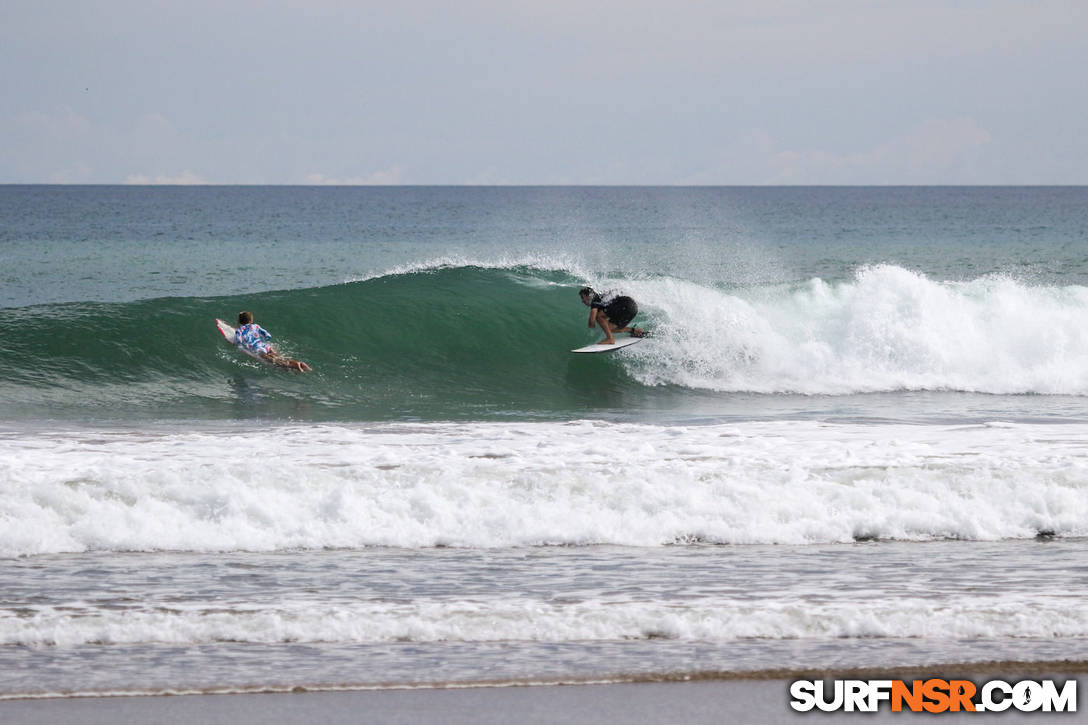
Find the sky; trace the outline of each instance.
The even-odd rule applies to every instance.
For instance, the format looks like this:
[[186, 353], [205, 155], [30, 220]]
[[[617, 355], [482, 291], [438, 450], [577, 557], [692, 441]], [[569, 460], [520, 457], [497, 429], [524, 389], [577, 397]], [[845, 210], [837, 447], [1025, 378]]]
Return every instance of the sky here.
[[1088, 3], [1083, 0], [656, 0], [266, 0], [0, 0], [0, 183], [211, 184], [583, 184], [597, 185], [958, 184], [1088, 184]]

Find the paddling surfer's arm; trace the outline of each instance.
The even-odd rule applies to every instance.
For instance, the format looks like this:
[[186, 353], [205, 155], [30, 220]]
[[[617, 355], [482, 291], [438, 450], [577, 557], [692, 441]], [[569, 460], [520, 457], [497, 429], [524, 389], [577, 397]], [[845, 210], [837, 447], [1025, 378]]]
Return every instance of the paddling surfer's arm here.
[[592, 329], [595, 325], [596, 320], [599, 311], [598, 308], [591, 308], [588, 321], [588, 327]]

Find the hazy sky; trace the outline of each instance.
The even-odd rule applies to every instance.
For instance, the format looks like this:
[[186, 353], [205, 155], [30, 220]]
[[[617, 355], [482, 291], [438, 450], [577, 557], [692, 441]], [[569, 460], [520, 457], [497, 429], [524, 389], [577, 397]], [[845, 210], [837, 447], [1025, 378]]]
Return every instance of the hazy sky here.
[[0, 183], [511, 184], [1088, 184], [1088, 0], [798, 0], [659, 0], [406, 0], [370, 1], [291, 0], [0, 0]]

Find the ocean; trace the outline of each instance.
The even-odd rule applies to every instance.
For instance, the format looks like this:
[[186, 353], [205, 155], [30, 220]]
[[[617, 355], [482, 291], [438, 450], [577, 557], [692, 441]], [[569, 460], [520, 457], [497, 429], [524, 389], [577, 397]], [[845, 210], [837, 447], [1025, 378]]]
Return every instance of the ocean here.
[[[628, 188], [0, 186], [0, 671], [0, 698], [669, 680], [839, 669], [947, 668], [982, 663], [1088, 661], [1088, 191], [1088, 187]], [[632, 295], [651, 338], [615, 354], [571, 355], [568, 350], [600, 339], [576, 293], [585, 285]], [[234, 351], [213, 326], [249, 309], [283, 352], [314, 366], [305, 376], [274, 368]]]

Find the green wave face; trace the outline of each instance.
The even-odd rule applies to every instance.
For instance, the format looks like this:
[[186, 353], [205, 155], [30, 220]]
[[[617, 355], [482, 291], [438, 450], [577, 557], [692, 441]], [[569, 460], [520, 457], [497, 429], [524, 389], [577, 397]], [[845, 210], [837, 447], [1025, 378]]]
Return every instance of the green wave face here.
[[[750, 396], [758, 395], [763, 410], [791, 410], [791, 396], [839, 396], [907, 391], [1064, 396], [1088, 396], [1088, 339], [1082, 327], [1088, 312], [1088, 288], [1034, 286], [995, 276], [964, 282], [939, 281], [891, 264], [859, 269], [852, 280], [830, 284], [821, 280], [744, 289], [702, 284], [670, 277], [615, 277], [597, 283], [632, 294], [641, 307], [637, 323], [653, 330], [653, 339], [613, 355], [570, 355], [569, 350], [600, 338], [600, 331], [586, 328], [587, 311], [576, 294], [584, 282], [571, 272], [522, 266], [436, 266], [327, 287], [214, 298], [164, 298], [127, 303], [60, 304], [0, 310], [0, 415], [12, 419], [254, 419], [324, 421], [565, 419], [603, 415], [632, 419], [749, 414]], [[312, 364], [313, 374], [296, 374], [250, 358], [223, 341], [213, 322], [218, 317], [233, 322], [241, 309], [250, 309], [283, 353]]]
[[[492, 269], [468, 266], [400, 273], [330, 287], [215, 298], [168, 298], [120, 304], [78, 303], [5, 310], [0, 323], [0, 358], [9, 390], [0, 406], [11, 415], [41, 415], [45, 408], [62, 417], [73, 415], [109, 418], [145, 414], [151, 417], [261, 417], [343, 420], [417, 419], [436, 420], [558, 414], [618, 404], [617, 396], [629, 380], [622, 367], [608, 356], [570, 356], [569, 349], [596, 338], [585, 326], [586, 312], [575, 293], [582, 283], [565, 273], [522, 268]], [[236, 351], [222, 339], [213, 325], [217, 316], [234, 325], [239, 310], [250, 309], [281, 351], [310, 363], [316, 372], [305, 376], [270, 367]]]

